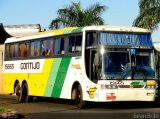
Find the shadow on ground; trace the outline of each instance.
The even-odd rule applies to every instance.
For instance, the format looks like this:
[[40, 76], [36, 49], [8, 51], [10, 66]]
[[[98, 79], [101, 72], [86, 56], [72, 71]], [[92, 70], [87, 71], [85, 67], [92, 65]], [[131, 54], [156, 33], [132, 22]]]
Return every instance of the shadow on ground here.
[[[152, 102], [140, 101], [132, 101], [116, 102], [107, 102], [103, 103], [99, 102], [87, 102], [87, 108], [100, 108], [115, 109], [129, 109], [144, 108], [160, 108], [160, 97], [159, 99], [157, 98], [156, 97], [156, 101]], [[57, 103], [62, 104], [75, 105], [76, 108], [75, 102], [74, 104], [74, 101], [62, 99], [48, 98], [36, 98], [38, 99], [34, 100], [35, 104], [37, 102], [42, 102]]]

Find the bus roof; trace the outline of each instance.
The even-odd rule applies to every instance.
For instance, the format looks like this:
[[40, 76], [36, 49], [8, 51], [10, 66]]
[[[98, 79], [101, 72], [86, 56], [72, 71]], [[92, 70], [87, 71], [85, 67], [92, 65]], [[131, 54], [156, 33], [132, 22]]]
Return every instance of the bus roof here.
[[138, 32], [145, 33], [149, 33], [150, 31], [146, 29], [142, 28], [135, 27], [123, 26], [114, 26], [106, 25], [103, 25], [99, 26], [90, 26], [84, 27], [84, 30], [91, 30], [106, 31], [110, 31], [125, 32], [135, 32], [140, 33]]
[[83, 31], [95, 31], [93, 30], [100, 31], [107, 31], [114, 32], [112, 31], [117, 32], [127, 32], [142, 33], [150, 33], [150, 31], [146, 29], [135, 27], [119, 26], [112, 26], [106, 25], [102, 25], [100, 26], [94, 26], [78, 27], [71, 27], [55, 30], [46, 31], [38, 33], [34, 35], [23, 37], [18, 38], [14, 37], [9, 38], [4, 42], [6, 43], [10, 43], [19, 41], [28, 40], [39, 38], [49, 37], [53, 36], [57, 36], [62, 35], [76, 33], [81, 33]]

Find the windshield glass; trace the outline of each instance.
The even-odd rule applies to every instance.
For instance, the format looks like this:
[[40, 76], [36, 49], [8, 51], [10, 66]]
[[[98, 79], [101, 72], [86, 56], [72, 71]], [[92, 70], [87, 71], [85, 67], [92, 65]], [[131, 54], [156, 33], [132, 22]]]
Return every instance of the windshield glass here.
[[137, 65], [133, 66], [132, 78], [137, 79], [153, 79], [155, 75], [154, 64], [153, 54], [154, 54], [152, 50], [146, 50], [148, 51], [144, 50], [136, 50], [136, 53], [135, 57], [136, 55], [135, 59], [136, 58], [135, 62], [136, 62], [135, 64]]
[[102, 67], [101, 78], [104, 79], [154, 79], [155, 75], [153, 55], [153, 52], [148, 50], [144, 50], [140, 49], [142, 50], [135, 50], [135, 52], [134, 56], [130, 54], [130, 50], [124, 51], [107, 51], [102, 54]]
[[124, 75], [123, 72], [126, 72], [127, 75], [126, 69], [127, 70], [128, 69], [129, 70], [131, 69], [129, 65], [130, 64], [129, 61], [129, 52], [125, 51], [121, 51], [117, 52], [118, 51], [113, 51], [111, 52], [104, 52], [104, 54], [102, 56], [102, 78], [107, 79], [123, 79], [124, 76], [122, 75]]

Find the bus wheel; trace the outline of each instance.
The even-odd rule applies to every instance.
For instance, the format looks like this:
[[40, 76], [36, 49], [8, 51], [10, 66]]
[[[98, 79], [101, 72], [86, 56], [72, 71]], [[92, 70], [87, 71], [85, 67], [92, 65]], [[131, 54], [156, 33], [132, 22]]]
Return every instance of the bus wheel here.
[[86, 107], [86, 103], [87, 102], [83, 101], [83, 96], [82, 89], [80, 85], [78, 85], [76, 91], [76, 101], [77, 107], [78, 109], [82, 109]]
[[22, 102], [28, 102], [32, 100], [32, 97], [28, 95], [28, 87], [27, 83], [24, 83], [21, 88], [19, 100], [17, 101]]

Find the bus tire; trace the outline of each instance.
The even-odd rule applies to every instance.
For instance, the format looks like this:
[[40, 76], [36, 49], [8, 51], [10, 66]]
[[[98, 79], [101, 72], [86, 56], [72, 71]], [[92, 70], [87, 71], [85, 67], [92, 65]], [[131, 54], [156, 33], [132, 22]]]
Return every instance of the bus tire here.
[[32, 96], [29, 96], [28, 93], [28, 87], [27, 83], [24, 83], [21, 88], [19, 100], [19, 102], [29, 102], [33, 101], [32, 98], [33, 100]]
[[86, 106], [86, 101], [83, 101], [83, 94], [82, 89], [80, 85], [78, 85], [76, 91], [76, 100], [77, 108], [80, 109], [84, 109]]

